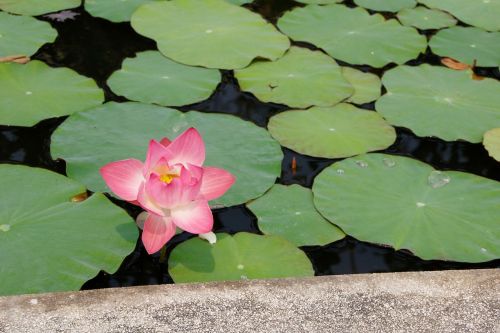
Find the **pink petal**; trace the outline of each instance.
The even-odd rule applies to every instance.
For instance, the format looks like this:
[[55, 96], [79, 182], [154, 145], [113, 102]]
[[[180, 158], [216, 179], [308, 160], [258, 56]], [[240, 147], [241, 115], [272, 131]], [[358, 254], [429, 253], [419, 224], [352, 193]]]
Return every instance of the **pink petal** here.
[[137, 197], [138, 202], [141, 207], [149, 212], [160, 216], [164, 216], [167, 215], [163, 211], [152, 199], [147, 193], [145, 189], [145, 183], [142, 183], [139, 189], [138, 198]]
[[162, 158], [168, 161], [170, 157], [169, 151], [162, 144], [155, 140], [151, 140], [148, 149], [143, 171], [144, 176], [148, 176], [151, 171], [157, 164]]
[[206, 200], [198, 200], [184, 206], [176, 208], [171, 211], [172, 221], [180, 228], [194, 234], [202, 234], [207, 233], [212, 230], [213, 224], [213, 218], [212, 213]]
[[154, 214], [149, 214], [149, 216], [144, 223], [144, 227], [142, 235], [142, 241], [148, 253], [152, 254], [158, 251], [175, 235], [176, 227], [172, 222], [170, 217], [164, 217], [158, 216]]
[[190, 128], [175, 139], [167, 148], [171, 155], [169, 161], [172, 164], [181, 163], [185, 165], [190, 164], [197, 166], [201, 166], [205, 159], [205, 146], [200, 134], [195, 128]]
[[203, 167], [203, 173], [202, 184], [200, 189], [200, 193], [202, 194], [205, 199], [209, 201], [217, 198], [223, 195], [234, 183], [236, 179], [232, 174], [225, 170], [219, 168], [211, 167]]
[[184, 166], [181, 171], [181, 177], [175, 178], [168, 184], [161, 181], [160, 175], [152, 174], [145, 184], [145, 191], [150, 200], [163, 209], [171, 209], [175, 207], [185, 205], [194, 200], [199, 196], [201, 182], [190, 175], [190, 173]]
[[133, 201], [137, 200], [139, 188], [144, 180], [142, 172], [143, 168], [143, 164], [141, 161], [134, 159], [128, 159], [110, 163], [102, 167], [100, 170], [101, 175], [108, 186], [115, 194], [124, 200], [129, 201]]
[[160, 141], [160, 144], [164, 146], [164, 147], [168, 147], [166, 146], [170, 145], [171, 141], [167, 138], [166, 137], [164, 138]]

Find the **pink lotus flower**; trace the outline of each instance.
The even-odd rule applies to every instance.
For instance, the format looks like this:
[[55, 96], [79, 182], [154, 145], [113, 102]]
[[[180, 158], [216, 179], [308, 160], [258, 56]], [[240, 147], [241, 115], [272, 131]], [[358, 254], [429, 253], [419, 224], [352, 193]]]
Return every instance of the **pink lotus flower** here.
[[149, 214], [145, 221], [142, 236], [142, 240], [148, 253], [152, 254], [161, 249], [164, 244], [174, 236], [177, 227], [194, 234], [202, 234], [210, 232], [213, 226], [213, 217], [208, 202], [221, 196], [231, 187], [235, 180], [234, 176], [225, 170], [213, 167], [203, 167], [205, 156], [205, 145], [198, 131], [191, 127], [171, 142], [166, 138], [160, 141], [151, 140], [149, 146], [145, 163], [135, 159], [127, 159], [110, 163], [101, 168], [100, 172], [108, 186], [116, 195], [125, 200], [143, 207]]

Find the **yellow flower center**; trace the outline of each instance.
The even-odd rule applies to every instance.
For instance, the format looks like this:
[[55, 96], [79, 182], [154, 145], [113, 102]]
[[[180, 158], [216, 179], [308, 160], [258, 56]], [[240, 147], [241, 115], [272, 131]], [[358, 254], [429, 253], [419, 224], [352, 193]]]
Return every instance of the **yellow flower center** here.
[[174, 174], [168, 173], [160, 176], [160, 180], [165, 183], [168, 184], [169, 184], [176, 178], [180, 176], [178, 174]]

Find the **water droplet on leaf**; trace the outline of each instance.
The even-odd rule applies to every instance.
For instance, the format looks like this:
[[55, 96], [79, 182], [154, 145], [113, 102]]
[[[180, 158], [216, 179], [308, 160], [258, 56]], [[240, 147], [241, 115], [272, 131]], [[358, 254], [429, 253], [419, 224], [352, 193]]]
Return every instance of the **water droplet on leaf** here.
[[346, 172], [342, 169], [338, 169], [336, 170], [337, 174], [342, 175]]
[[396, 164], [396, 163], [393, 159], [389, 158], [384, 158], [383, 161], [384, 165], [391, 168], [395, 166]]
[[444, 173], [440, 171], [436, 170], [432, 171], [428, 177], [428, 184], [433, 188], [439, 188], [444, 186], [448, 184], [451, 180], [449, 176]]
[[8, 224], [3, 224], [1, 225], [0, 226], [0, 231], [6, 232], [10, 230], [10, 225]]
[[354, 163], [357, 163], [355, 164], [362, 168], [366, 168], [368, 167], [368, 163], [364, 161], [360, 160], [358, 160]]
[[242, 270], [244, 269], [244, 265], [240, 264], [238, 266], [237, 264], [237, 269]]

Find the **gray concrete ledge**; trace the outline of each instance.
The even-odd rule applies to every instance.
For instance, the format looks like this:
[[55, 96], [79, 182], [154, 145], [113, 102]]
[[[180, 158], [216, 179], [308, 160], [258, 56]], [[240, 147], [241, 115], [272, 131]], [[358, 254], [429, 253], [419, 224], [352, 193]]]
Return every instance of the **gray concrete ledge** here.
[[350, 275], [294, 279], [259, 280], [238, 282], [168, 285], [6, 297], [0, 297], [0, 333], [59, 332], [120, 332], [353, 332], [500, 332], [500, 270], [475, 270], [471, 271], [454, 271]]

